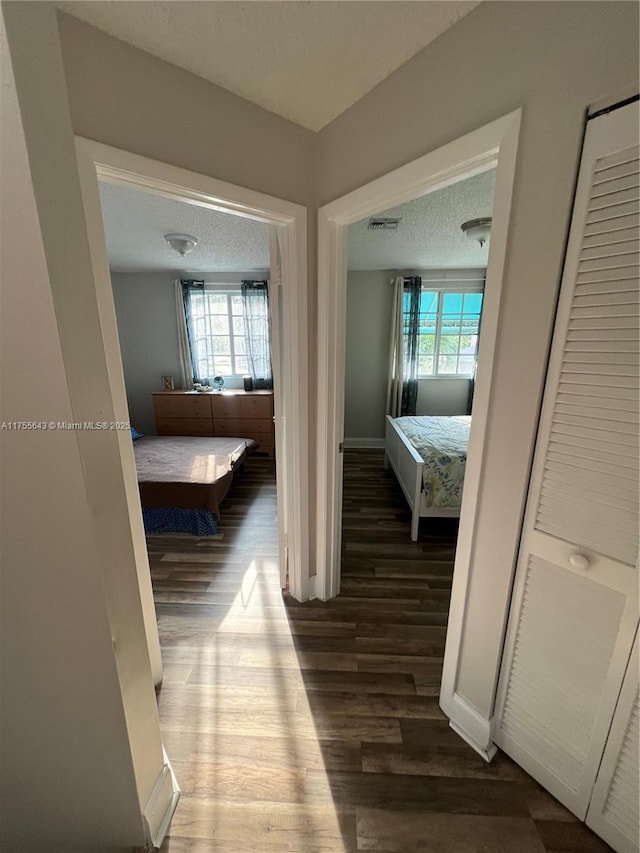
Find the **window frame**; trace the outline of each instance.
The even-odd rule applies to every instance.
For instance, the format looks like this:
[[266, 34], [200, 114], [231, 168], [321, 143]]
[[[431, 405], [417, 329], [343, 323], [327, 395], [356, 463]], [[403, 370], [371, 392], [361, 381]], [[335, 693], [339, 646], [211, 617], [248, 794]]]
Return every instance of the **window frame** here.
[[[211, 292], [227, 296], [227, 317], [229, 325], [229, 358], [233, 368], [237, 370], [236, 360], [235, 337], [233, 326], [233, 318], [239, 316], [233, 314], [232, 296], [241, 295], [241, 284], [238, 282], [209, 282], [205, 280], [203, 291], [203, 295]], [[241, 380], [247, 371], [236, 373], [227, 372], [215, 367], [211, 378], [215, 375], [223, 375], [225, 379], [234, 381]], [[228, 337], [225, 335], [217, 335], [212, 333], [208, 336], [210, 340], [220, 337]], [[245, 352], [245, 355], [239, 355], [240, 358], [248, 358]], [[212, 357], [215, 364], [215, 353]], [[243, 332], [242, 338], [246, 337]]]
[[[473, 371], [468, 373], [441, 373], [437, 372], [439, 358], [441, 354], [439, 350], [442, 333], [442, 320], [444, 299], [442, 297], [447, 294], [463, 295], [469, 293], [480, 293], [483, 297], [478, 323], [478, 345], [482, 318], [482, 313], [484, 306], [484, 274], [476, 279], [476, 283], [461, 281], [443, 281], [431, 280], [423, 278], [421, 286], [421, 301], [423, 292], [433, 292], [438, 294], [438, 303], [436, 315], [436, 323], [433, 358], [434, 372], [430, 374], [418, 373], [417, 380], [469, 380], [473, 378]], [[476, 347], [475, 357], [477, 360], [478, 347]], [[460, 313], [460, 318], [464, 318], [464, 313]], [[459, 350], [457, 355], [459, 359]]]

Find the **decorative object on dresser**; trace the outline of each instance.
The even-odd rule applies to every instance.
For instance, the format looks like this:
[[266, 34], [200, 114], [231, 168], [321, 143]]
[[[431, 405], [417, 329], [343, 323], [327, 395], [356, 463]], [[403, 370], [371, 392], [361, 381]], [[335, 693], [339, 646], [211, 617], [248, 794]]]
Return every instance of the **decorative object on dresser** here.
[[273, 391], [257, 391], [229, 390], [218, 393], [208, 394], [186, 391], [161, 391], [152, 393], [157, 435], [162, 436], [176, 435], [191, 436], [214, 436], [248, 438], [258, 442], [258, 451], [273, 456], [274, 450]]

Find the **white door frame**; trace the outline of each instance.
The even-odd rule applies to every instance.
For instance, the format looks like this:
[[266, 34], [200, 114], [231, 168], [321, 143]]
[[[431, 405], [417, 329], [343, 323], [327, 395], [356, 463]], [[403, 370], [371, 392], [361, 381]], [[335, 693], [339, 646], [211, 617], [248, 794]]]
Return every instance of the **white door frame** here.
[[484, 171], [498, 163], [476, 383], [474, 395], [473, 414], [455, 565], [456, 589], [462, 592], [451, 600], [442, 691], [443, 708], [447, 697], [454, 697], [458, 658], [461, 642], [469, 574], [474, 546], [478, 494], [484, 466], [486, 433], [491, 401], [496, 334], [499, 321], [502, 285], [521, 116], [521, 110], [516, 110], [385, 175], [319, 209], [318, 284], [318, 401], [317, 510], [316, 596], [326, 601], [340, 592], [342, 480], [342, 460], [339, 447], [344, 438], [345, 351], [346, 323], [347, 227], [357, 221]]
[[[283, 330], [282, 338], [286, 343], [280, 389], [276, 389], [276, 447], [279, 435], [283, 435], [284, 454], [281, 463], [284, 476], [278, 486], [285, 509], [286, 553], [280, 554], [281, 562], [288, 567], [290, 593], [299, 601], [308, 598], [309, 556], [308, 525], [302, 523], [308, 516], [308, 429], [307, 264], [307, 210], [303, 206], [80, 137], [76, 137], [76, 147], [81, 173], [92, 175], [92, 186], [84, 180], [83, 195], [88, 230], [95, 256], [96, 274], [107, 277], [111, 289], [99, 196], [98, 180], [108, 181], [188, 203], [263, 222], [275, 226], [280, 236]], [[112, 366], [115, 374], [122, 373], [121, 361]], [[273, 332], [280, 339], [278, 328]], [[112, 296], [110, 310], [114, 311]], [[125, 394], [122, 382], [120, 392]]]

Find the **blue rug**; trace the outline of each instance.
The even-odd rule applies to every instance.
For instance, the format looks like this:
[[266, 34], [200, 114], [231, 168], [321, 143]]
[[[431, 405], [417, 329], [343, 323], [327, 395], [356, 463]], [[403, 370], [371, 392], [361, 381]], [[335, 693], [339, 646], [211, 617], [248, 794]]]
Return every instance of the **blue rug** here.
[[164, 533], [173, 532], [188, 533], [198, 536], [212, 536], [218, 534], [219, 530], [218, 523], [216, 516], [208, 510], [180, 508], [142, 508], [145, 532], [150, 533]]

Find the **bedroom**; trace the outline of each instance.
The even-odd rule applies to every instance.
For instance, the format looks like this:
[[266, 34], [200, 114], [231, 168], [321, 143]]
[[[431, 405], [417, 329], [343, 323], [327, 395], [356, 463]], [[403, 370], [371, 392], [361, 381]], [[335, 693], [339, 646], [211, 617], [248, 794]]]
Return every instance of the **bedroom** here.
[[[345, 405], [345, 465], [357, 452], [382, 460], [394, 470], [412, 512], [410, 536], [415, 541], [442, 527], [453, 532], [460, 509], [476, 366], [495, 179], [494, 168], [349, 226], [348, 243], [347, 318]], [[410, 448], [400, 425], [409, 431], [428, 427], [427, 445], [432, 449], [426, 464]], [[444, 442], [432, 439], [434, 429], [443, 434]], [[479, 226], [468, 228], [476, 220], [483, 220]], [[396, 421], [401, 416], [412, 420]], [[399, 349], [394, 342], [403, 340]]]
[[274, 462], [275, 441], [273, 410], [273, 382], [268, 331], [269, 228], [266, 224], [117, 183], [101, 181], [100, 197], [145, 528], [148, 533], [194, 533], [205, 537], [218, 534], [221, 505], [249, 455], [256, 453]]

